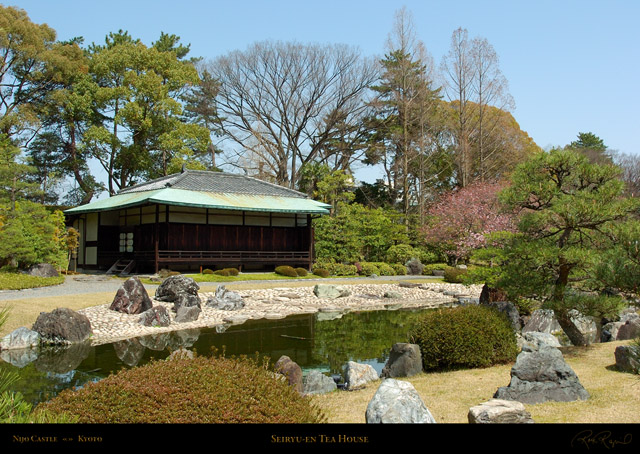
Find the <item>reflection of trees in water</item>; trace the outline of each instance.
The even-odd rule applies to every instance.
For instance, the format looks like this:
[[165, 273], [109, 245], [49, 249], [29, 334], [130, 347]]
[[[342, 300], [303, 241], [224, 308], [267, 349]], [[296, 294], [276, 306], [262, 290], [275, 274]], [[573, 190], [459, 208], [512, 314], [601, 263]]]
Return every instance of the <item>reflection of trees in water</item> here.
[[389, 351], [392, 345], [399, 342], [407, 342], [409, 333], [413, 325], [423, 311], [401, 311], [378, 311], [351, 313], [345, 314], [342, 318], [334, 320], [317, 322], [315, 326], [313, 352], [312, 359], [314, 363], [329, 364], [331, 373], [341, 373], [344, 366], [348, 361], [360, 361], [376, 359], [379, 363], [384, 363], [388, 357]]

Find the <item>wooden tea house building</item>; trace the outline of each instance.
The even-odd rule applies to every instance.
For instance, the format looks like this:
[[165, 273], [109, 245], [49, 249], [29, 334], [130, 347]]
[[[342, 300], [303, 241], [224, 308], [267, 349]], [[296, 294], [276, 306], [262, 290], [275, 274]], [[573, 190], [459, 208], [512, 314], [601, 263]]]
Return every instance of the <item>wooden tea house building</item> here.
[[179, 269], [220, 268], [230, 266], [254, 269], [285, 265], [311, 267], [313, 259], [313, 218], [329, 212], [329, 205], [310, 199], [306, 194], [246, 176], [220, 172], [186, 170], [124, 189], [112, 197], [66, 210], [67, 223], [78, 230], [80, 237], [76, 268], [85, 270], [100, 269], [123, 274], [134, 271], [157, 271], [162, 268]]

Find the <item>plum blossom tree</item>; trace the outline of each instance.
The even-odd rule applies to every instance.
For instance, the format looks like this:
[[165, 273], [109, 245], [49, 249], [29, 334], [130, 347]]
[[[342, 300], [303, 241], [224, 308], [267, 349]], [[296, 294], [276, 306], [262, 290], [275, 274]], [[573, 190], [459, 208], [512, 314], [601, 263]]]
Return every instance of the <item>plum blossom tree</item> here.
[[445, 194], [434, 204], [428, 210], [427, 215], [430, 220], [423, 230], [426, 241], [439, 247], [449, 258], [452, 263], [467, 260], [473, 251], [487, 245], [486, 235], [495, 232], [515, 230], [515, 217], [512, 213], [502, 210], [498, 201], [497, 195], [504, 188], [504, 184], [493, 182], [477, 182], [462, 188], [458, 188]]

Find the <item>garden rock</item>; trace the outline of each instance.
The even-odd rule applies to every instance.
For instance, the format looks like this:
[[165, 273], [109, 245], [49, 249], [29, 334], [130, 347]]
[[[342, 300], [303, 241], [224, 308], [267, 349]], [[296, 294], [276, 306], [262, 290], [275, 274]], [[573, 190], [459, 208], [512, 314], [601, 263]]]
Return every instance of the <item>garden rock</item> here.
[[614, 353], [616, 362], [616, 368], [621, 371], [635, 373], [640, 373], [640, 347], [633, 345], [628, 345], [624, 346], [617, 346]]
[[556, 348], [546, 346], [542, 346], [537, 351], [524, 351], [519, 354], [511, 371], [511, 381], [508, 386], [499, 388], [493, 397], [499, 399], [514, 400], [530, 404], [534, 404], [549, 401], [559, 401], [563, 402], [589, 399], [589, 394], [580, 383], [575, 373], [565, 361], [560, 351]]
[[0, 343], [0, 350], [5, 350], [24, 349], [38, 347], [41, 341], [40, 334], [25, 327], [20, 327], [4, 337]]
[[180, 308], [195, 307], [201, 310], [201, 304], [202, 304], [201, 300], [199, 296], [188, 293], [179, 293], [174, 301], [174, 305], [172, 310], [177, 313]]
[[243, 298], [237, 293], [226, 289], [224, 285], [219, 285], [216, 289], [215, 295], [213, 297], [209, 297], [206, 304], [210, 307], [221, 310], [229, 311], [242, 309], [245, 305]]
[[303, 380], [303, 394], [325, 394], [337, 390], [337, 384], [332, 378], [316, 370], [311, 370]]
[[289, 384], [298, 392], [302, 393], [303, 389], [303, 377], [302, 370], [298, 364], [293, 361], [287, 356], [284, 355], [279, 358], [274, 367], [276, 373], [283, 375], [287, 379]]
[[534, 423], [529, 412], [527, 412], [524, 406], [521, 402], [498, 399], [492, 399], [487, 402], [471, 408], [468, 414], [468, 421], [472, 424], [501, 423]]
[[167, 310], [164, 306], [155, 306], [150, 309], [142, 313], [137, 322], [143, 325], [150, 327], [164, 327], [169, 326], [170, 322], [171, 322], [169, 314]]
[[49, 313], [41, 312], [31, 330], [38, 332], [44, 342], [56, 344], [67, 344], [83, 342], [89, 339], [92, 333], [91, 325], [89, 319], [84, 315], [67, 308], [58, 308]]
[[552, 334], [563, 331], [556, 319], [553, 311], [546, 309], [538, 309], [533, 312], [525, 325], [522, 329], [523, 334], [526, 332], [539, 332]]
[[397, 299], [398, 299], [402, 298], [403, 295], [399, 292], [392, 291], [388, 291], [383, 294], [384, 298]]
[[201, 308], [196, 306], [182, 306], [177, 309], [176, 314], [174, 321], [177, 323], [185, 323], [194, 321], [198, 319], [201, 312]]
[[615, 338], [617, 340], [627, 340], [636, 338], [640, 336], [640, 318], [636, 318], [634, 319], [628, 320], [618, 328], [617, 334]]
[[124, 282], [118, 290], [109, 309], [128, 314], [140, 314], [150, 309], [153, 304], [146, 290], [138, 277], [131, 277]]
[[197, 295], [200, 288], [193, 278], [181, 275], [174, 275], [166, 278], [156, 290], [155, 297], [158, 301], [171, 302], [175, 302], [177, 299], [179, 294], [184, 293], [193, 295]]
[[337, 285], [325, 284], [318, 284], [314, 286], [313, 292], [316, 297], [321, 298], [325, 298], [332, 299], [349, 296], [352, 293], [346, 287]]
[[496, 301], [484, 304], [488, 306], [494, 308], [505, 315], [509, 321], [514, 331], [519, 332], [522, 327], [520, 321], [520, 315], [518, 310], [516, 306], [512, 302], [504, 301]]
[[479, 299], [479, 304], [489, 304], [494, 302], [498, 302], [507, 301], [507, 297], [506, 293], [502, 290], [497, 288], [490, 287], [484, 284], [481, 291]]
[[411, 383], [400, 381], [393, 379], [384, 379], [366, 408], [366, 423], [437, 423]]
[[344, 381], [346, 390], [354, 390], [364, 388], [367, 383], [380, 379], [376, 370], [370, 365], [357, 363], [349, 360], [345, 369]]
[[37, 264], [30, 267], [26, 272], [26, 274], [39, 277], [58, 277], [59, 275], [58, 271], [53, 265], [46, 263], [40, 263], [42, 264]]
[[[533, 312], [530, 318], [522, 329], [522, 333], [531, 331], [542, 332], [551, 334], [557, 337], [562, 346], [568, 346], [572, 345], [564, 333], [557, 320], [553, 311], [545, 309], [540, 309]], [[598, 332], [596, 324], [591, 317], [587, 317], [577, 311], [573, 310], [569, 312], [571, 319], [578, 329], [583, 335], [589, 344], [597, 341], [598, 337]]]
[[407, 270], [407, 274], [410, 275], [422, 275], [424, 267], [420, 260], [416, 258], [412, 258], [404, 264]]
[[392, 346], [389, 357], [381, 373], [381, 378], [408, 377], [415, 375], [422, 372], [422, 360], [419, 346], [415, 344], [405, 343], [397, 343]]
[[527, 332], [522, 335], [523, 344], [522, 345], [522, 350], [527, 351], [535, 351], [539, 350], [542, 346], [554, 347], [556, 348], [561, 346], [557, 338], [549, 333], [533, 332]]

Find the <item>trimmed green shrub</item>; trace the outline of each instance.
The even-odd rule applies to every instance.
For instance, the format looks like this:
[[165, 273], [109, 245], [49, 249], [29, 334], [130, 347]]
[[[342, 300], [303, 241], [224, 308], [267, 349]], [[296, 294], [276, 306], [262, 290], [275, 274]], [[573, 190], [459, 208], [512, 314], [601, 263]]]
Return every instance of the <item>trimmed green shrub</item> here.
[[362, 270], [360, 274], [367, 276], [376, 275], [380, 275], [380, 272], [378, 268], [374, 263], [368, 262], [362, 262], [361, 265]]
[[224, 268], [224, 270], [228, 272], [230, 276], [238, 276], [239, 274], [239, 270], [235, 268], [231, 267], [232, 268]]
[[407, 273], [407, 267], [404, 265], [400, 263], [393, 263], [395, 264], [391, 264], [391, 266], [394, 270], [396, 274], [400, 276], [408, 274]]
[[376, 262], [376, 266], [378, 267], [381, 276], [395, 276], [396, 274], [394, 268], [390, 265], [386, 263], [380, 262]]
[[404, 263], [413, 257], [416, 257], [418, 254], [420, 252], [410, 245], [406, 244], [397, 244], [399, 245], [394, 245], [389, 248], [386, 253], [386, 260], [390, 263], [397, 263], [399, 262]]
[[323, 278], [326, 278], [330, 276], [330, 275], [329, 271], [323, 268], [318, 267], [314, 267], [312, 271], [313, 274]]
[[212, 273], [212, 274], [220, 276], [224, 276], [226, 277], [230, 276], [230, 272], [229, 274], [228, 270], [223, 269], [221, 270], [217, 270]]
[[56, 412], [64, 412], [77, 416], [80, 423], [128, 424], [153, 423], [197, 423], [210, 424], [251, 423], [262, 424], [266, 423], [289, 424], [326, 422], [326, 418], [322, 411], [301, 395], [284, 380], [275, 379], [273, 372], [253, 358], [196, 357], [192, 359], [181, 357], [169, 360], [155, 360], [143, 366], [122, 370], [98, 382], [91, 382], [76, 390], [65, 390], [49, 402], [41, 404], [36, 408]]
[[422, 274], [425, 275], [432, 275], [435, 270], [445, 271], [448, 267], [449, 266], [445, 263], [430, 263], [432, 264], [428, 264], [424, 265], [424, 266]]
[[460, 268], [454, 267], [446, 267], [444, 274], [444, 281], [450, 283], [463, 283], [465, 275], [467, 274], [467, 269]]
[[308, 271], [304, 268], [300, 267], [298, 267], [294, 269], [296, 270], [297, 276], [302, 277], [304, 277], [308, 275]]
[[505, 363], [515, 360], [518, 351], [515, 333], [505, 315], [490, 307], [479, 305], [470, 305], [436, 310], [427, 312], [417, 323], [409, 337], [410, 342], [420, 346], [423, 362], [423, 369], [427, 371], [482, 367]]
[[212, 274], [214, 273], [213, 270], [209, 269], [203, 269], [202, 273], [203, 275], [205, 274], [209, 275], [207, 274]]
[[296, 271], [293, 267], [286, 265], [282, 265], [284, 266], [279, 266], [275, 268], [275, 273], [283, 276], [292, 277], [298, 277], [298, 273]]

